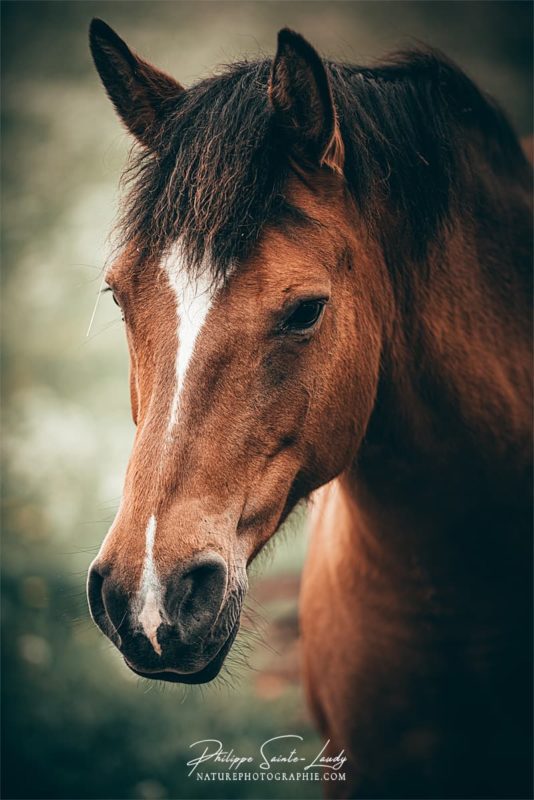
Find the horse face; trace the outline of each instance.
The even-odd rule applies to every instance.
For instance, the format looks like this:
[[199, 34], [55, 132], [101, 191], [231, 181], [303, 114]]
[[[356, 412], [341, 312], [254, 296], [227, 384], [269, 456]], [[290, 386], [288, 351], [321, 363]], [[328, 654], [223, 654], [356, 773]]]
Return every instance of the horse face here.
[[217, 673], [236, 633], [246, 584], [246, 567], [279, 526], [296, 502], [343, 470], [352, 459], [372, 407], [378, 371], [380, 331], [371, 311], [367, 273], [375, 270], [363, 248], [356, 258], [356, 243], [340, 223], [347, 215], [342, 192], [333, 188], [331, 179], [318, 179], [313, 193], [295, 183], [290, 194], [312, 222], [296, 236], [276, 230], [267, 230], [255, 254], [218, 286], [208, 276], [192, 279], [184, 268], [179, 241], [160, 262], [135, 267], [125, 255], [106, 276], [123, 311], [131, 358], [132, 410], [137, 429], [119, 512], [90, 573], [89, 595], [94, 618], [137, 672], [171, 680], [201, 682]]
[[[368, 242], [355, 234], [355, 212], [344, 190], [334, 109], [320, 58], [299, 36], [292, 42], [282, 36], [269, 87], [271, 103], [294, 133], [291, 87], [293, 75], [300, 90], [309, 82], [308, 102], [298, 105], [304, 136], [290, 139], [295, 166], [304, 165], [308, 175], [288, 179], [284, 194], [298, 214], [281, 224], [266, 224], [257, 246], [220, 282], [208, 261], [195, 275], [188, 268], [179, 236], [160, 256], [139, 261], [134, 242], [105, 276], [124, 315], [131, 360], [132, 411], [137, 430], [118, 514], [89, 572], [88, 595], [94, 620], [122, 652], [128, 665], [139, 674], [169, 680], [200, 683], [216, 676], [236, 634], [247, 583], [246, 568], [298, 501], [348, 467], [362, 436], [374, 401], [380, 354], [381, 331], [378, 298], [379, 262]], [[97, 28], [105, 43], [92, 43], [98, 68], [123, 120], [145, 146], [170, 94], [183, 90], [160, 72], [144, 81], [148, 66], [135, 58], [117, 36]], [[315, 118], [302, 121], [302, 108], [314, 108]], [[144, 79], [132, 96], [132, 82], [140, 77]], [[134, 104], [150, 104], [141, 114]]]

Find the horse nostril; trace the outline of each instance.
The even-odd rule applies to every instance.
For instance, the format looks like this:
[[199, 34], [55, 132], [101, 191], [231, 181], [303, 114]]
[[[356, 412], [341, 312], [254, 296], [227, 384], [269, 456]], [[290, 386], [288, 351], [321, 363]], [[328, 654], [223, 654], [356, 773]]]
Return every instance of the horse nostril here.
[[90, 613], [95, 623], [102, 631], [118, 648], [121, 644], [121, 638], [119, 634], [117, 621], [122, 613], [117, 592], [113, 590], [109, 584], [109, 579], [104, 578], [98, 566], [92, 564], [89, 570], [87, 585], [87, 594]]
[[88, 573], [87, 588], [87, 595], [90, 611], [93, 619], [101, 613], [103, 609], [103, 602], [101, 594], [101, 590], [103, 581], [102, 577], [94, 565], [91, 565]]
[[92, 617], [96, 625], [108, 636], [109, 623], [102, 593], [104, 578], [93, 563], [89, 570], [87, 584], [87, 594], [89, 609]]
[[222, 557], [214, 553], [197, 555], [170, 579], [166, 596], [166, 605], [171, 619], [178, 623], [183, 640], [191, 640], [192, 636], [208, 633], [216, 620], [226, 593], [228, 572], [226, 564]]

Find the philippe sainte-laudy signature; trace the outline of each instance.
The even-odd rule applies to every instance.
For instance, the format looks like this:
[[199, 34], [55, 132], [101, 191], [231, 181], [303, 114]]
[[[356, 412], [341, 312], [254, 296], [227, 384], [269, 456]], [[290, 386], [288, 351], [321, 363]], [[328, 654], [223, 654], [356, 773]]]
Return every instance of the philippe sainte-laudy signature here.
[[311, 758], [299, 755], [295, 740], [303, 742], [303, 737], [295, 734], [286, 734], [279, 736], [273, 737], [263, 742], [259, 748], [259, 752], [254, 756], [250, 755], [246, 756], [237, 754], [233, 749], [225, 750], [222, 741], [215, 739], [204, 739], [195, 742], [189, 746], [197, 749], [197, 755], [186, 763], [191, 768], [189, 773], [190, 777], [200, 766], [209, 762], [215, 764], [223, 765], [227, 770], [238, 770], [245, 765], [254, 766], [259, 769], [266, 771], [284, 765], [297, 766], [304, 771], [312, 769], [339, 771], [348, 760], [343, 750], [334, 755], [327, 753], [330, 740], [325, 743], [317, 754]]

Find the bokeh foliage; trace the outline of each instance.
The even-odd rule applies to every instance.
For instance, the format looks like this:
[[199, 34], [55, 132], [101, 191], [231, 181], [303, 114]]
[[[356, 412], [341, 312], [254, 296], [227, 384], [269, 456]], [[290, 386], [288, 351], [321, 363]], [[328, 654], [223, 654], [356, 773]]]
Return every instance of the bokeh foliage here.
[[[306, 753], [312, 753], [319, 741], [308, 720], [301, 688], [271, 665], [283, 662], [292, 644], [285, 643], [277, 655], [258, 643], [261, 633], [246, 637], [224, 680], [204, 690], [154, 686], [135, 679], [89, 621], [84, 598], [85, 573], [117, 506], [133, 430], [128, 407], [127, 354], [119, 316], [109, 298], [102, 298], [90, 337], [85, 334], [110, 248], [105, 238], [115, 216], [118, 178], [130, 147], [90, 63], [86, 37], [90, 17], [103, 16], [137, 50], [187, 84], [209, 72], [218, 63], [272, 52], [277, 28], [288, 25], [304, 33], [328, 56], [366, 63], [396, 46], [424, 41], [442, 48], [503, 103], [522, 134], [531, 132], [531, 4], [527, 2], [379, 2], [4, 2], [2, 6], [3, 334], [3, 515], [2, 646], [3, 797], [12, 798], [289, 797], [287, 784], [199, 784], [185, 777], [189, 743], [205, 737], [218, 737], [237, 752], [253, 752], [266, 737], [289, 732], [304, 735]], [[302, 530], [279, 544], [268, 574], [277, 577], [298, 573], [306, 548]], [[269, 603], [261, 612], [268, 619], [295, 618], [295, 598]], [[317, 786], [291, 784], [291, 798], [318, 796]]]

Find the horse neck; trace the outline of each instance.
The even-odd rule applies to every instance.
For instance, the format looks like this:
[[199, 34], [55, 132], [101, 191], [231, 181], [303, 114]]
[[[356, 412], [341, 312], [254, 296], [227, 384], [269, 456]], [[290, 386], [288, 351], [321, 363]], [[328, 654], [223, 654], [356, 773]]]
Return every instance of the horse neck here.
[[[397, 312], [384, 347], [383, 366], [375, 407], [358, 458], [342, 480], [345, 491], [351, 496], [360, 519], [359, 558], [393, 564], [400, 584], [414, 573], [406, 555], [411, 552], [427, 581], [443, 585], [454, 582], [478, 589], [484, 604], [493, 579], [503, 582], [502, 558], [508, 559], [507, 575], [520, 583], [530, 552], [529, 514], [531, 447], [529, 294], [525, 292], [525, 255], [529, 250], [530, 231], [523, 217], [524, 197], [518, 194], [517, 207], [510, 210], [510, 220], [489, 226], [474, 214], [458, 220], [442, 241], [431, 250], [425, 268], [413, 267], [409, 280], [402, 280], [409, 289], [409, 301], [398, 295]], [[498, 197], [487, 213], [505, 209], [503, 198]]]

